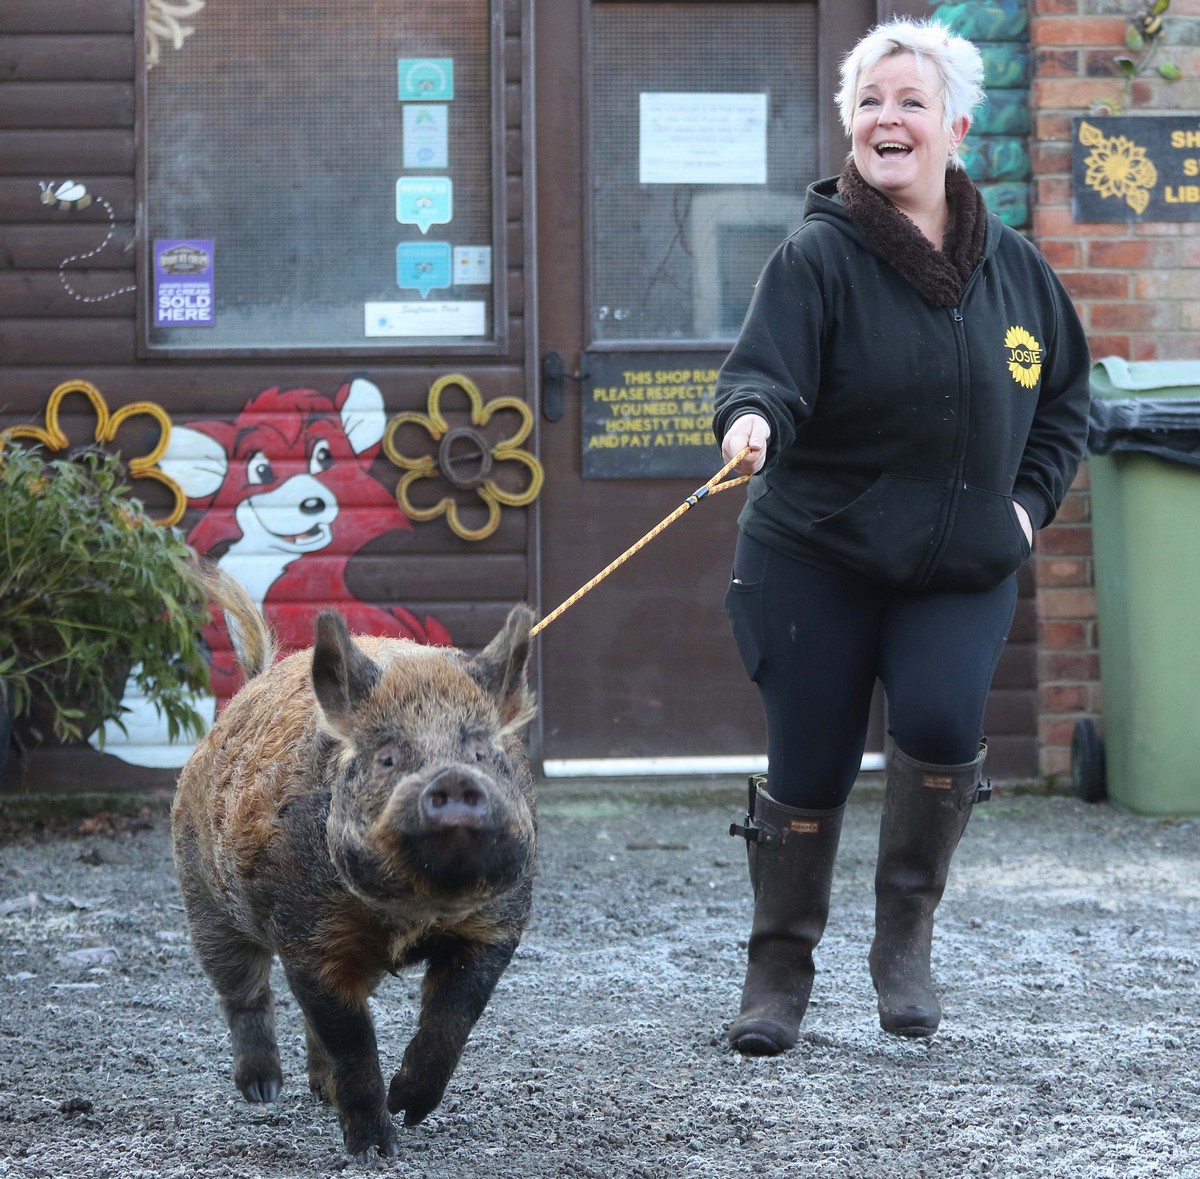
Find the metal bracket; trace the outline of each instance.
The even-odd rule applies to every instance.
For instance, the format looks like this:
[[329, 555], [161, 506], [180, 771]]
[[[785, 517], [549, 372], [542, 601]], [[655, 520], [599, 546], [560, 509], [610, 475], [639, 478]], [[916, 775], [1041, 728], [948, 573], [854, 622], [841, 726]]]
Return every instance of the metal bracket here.
[[766, 774], [750, 774], [748, 781], [748, 793], [747, 812], [744, 824], [731, 823], [729, 831], [730, 836], [741, 836], [749, 843], [757, 843], [768, 838], [766, 827], [754, 818], [758, 789], [766, 786]]
[[561, 355], [556, 351], [551, 350], [543, 354], [540, 365], [543, 415], [547, 421], [558, 422], [563, 417], [565, 408], [565, 394], [564, 381], [569, 380], [581, 382], [589, 378], [586, 372], [569, 373]]

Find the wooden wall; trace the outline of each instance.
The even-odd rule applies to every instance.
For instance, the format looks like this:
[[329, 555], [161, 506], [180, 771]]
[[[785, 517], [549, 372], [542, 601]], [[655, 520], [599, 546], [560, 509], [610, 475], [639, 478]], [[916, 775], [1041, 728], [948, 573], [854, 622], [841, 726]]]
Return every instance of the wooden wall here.
[[[143, 399], [163, 407], [175, 427], [233, 421], [263, 390], [307, 388], [331, 398], [356, 375], [364, 375], [381, 391], [387, 414], [426, 410], [430, 386], [449, 372], [463, 372], [475, 382], [486, 402], [501, 396], [527, 397], [525, 296], [526, 238], [523, 3], [507, 0], [502, 121], [504, 174], [494, 179], [506, 194], [507, 340], [505, 355], [495, 358], [364, 356], [345, 361], [141, 359], [137, 340], [138, 273], [135, 225], [138, 202], [135, 115], [138, 53], [135, 0], [72, 0], [70, 4], [6, 0], [0, 11], [0, 427], [44, 424], [48, 397], [62, 382], [84, 380], [99, 388], [109, 411]], [[494, 534], [471, 543], [452, 532], [445, 516], [374, 536], [344, 560], [344, 583], [355, 600], [435, 617], [457, 645], [474, 649], [489, 640], [513, 602], [533, 597], [531, 508], [505, 508]], [[74, 445], [90, 442], [96, 420], [85, 397], [72, 395], [63, 401], [63, 424]], [[86, 188], [92, 202], [81, 209], [43, 198], [67, 182]], [[119, 782], [126, 772], [112, 753], [97, 757], [94, 785]], [[369, 471], [387, 494], [393, 493], [400, 471], [380, 457]], [[206, 500], [194, 499], [179, 526], [189, 534], [205, 516]], [[136, 449], [148, 439], [149, 422], [121, 434], [118, 448]], [[442, 402], [455, 423], [468, 420], [466, 398]], [[88, 763], [87, 750], [71, 752], [69, 775]], [[26, 774], [25, 786], [69, 786], [59, 783]], [[155, 777], [132, 770], [126, 782]], [[158, 48], [166, 56], [177, 51], [167, 42]], [[189, 23], [202, 23], [203, 9]]]

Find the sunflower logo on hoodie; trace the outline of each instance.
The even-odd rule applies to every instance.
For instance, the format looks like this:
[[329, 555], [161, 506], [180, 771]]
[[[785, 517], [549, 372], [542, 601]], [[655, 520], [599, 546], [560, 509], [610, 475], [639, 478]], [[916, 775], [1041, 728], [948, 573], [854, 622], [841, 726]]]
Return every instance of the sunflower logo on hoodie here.
[[1031, 389], [1036, 386], [1040, 378], [1043, 354], [1042, 346], [1025, 328], [1018, 326], [1010, 326], [1004, 338], [1004, 345], [1008, 350], [1008, 366], [1010, 374], [1016, 382], [1025, 388]]

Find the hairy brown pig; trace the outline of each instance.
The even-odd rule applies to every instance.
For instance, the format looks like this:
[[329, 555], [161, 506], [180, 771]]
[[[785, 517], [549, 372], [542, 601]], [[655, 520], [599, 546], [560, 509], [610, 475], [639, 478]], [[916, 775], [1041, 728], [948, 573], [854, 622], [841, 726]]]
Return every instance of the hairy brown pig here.
[[[172, 817], [175, 855], [194, 950], [218, 994], [231, 1033], [235, 1083], [249, 1102], [273, 1102], [283, 1086], [269, 973], [276, 954], [305, 1019], [309, 1087], [337, 1110], [347, 1151], [364, 1160], [373, 1148], [390, 1157], [399, 1150], [392, 1112], [414, 1126], [439, 1104], [472, 1030], [516, 948], [529, 916], [536, 857], [536, 814], [531, 775], [517, 732], [535, 713], [527, 678], [531, 610], [517, 605], [491, 643], [476, 656], [401, 640], [350, 636], [341, 615], [324, 611], [317, 620], [315, 646], [276, 663], [266, 623], [242, 588], [220, 572], [208, 577], [210, 592], [230, 617], [247, 682], [199, 743], [180, 776]], [[386, 1093], [368, 1001], [384, 974], [424, 962], [425, 970], [418, 1026]]]

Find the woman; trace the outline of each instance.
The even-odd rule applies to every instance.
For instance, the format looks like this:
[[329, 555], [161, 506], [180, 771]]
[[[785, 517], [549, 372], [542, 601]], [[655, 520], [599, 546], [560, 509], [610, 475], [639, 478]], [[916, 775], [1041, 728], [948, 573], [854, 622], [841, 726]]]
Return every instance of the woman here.
[[714, 428], [727, 461], [749, 446], [739, 469], [754, 474], [742, 514], [727, 608], [742, 657], [763, 701], [768, 732], [769, 778], [756, 789], [745, 828], [756, 900], [741, 1011], [728, 1036], [742, 1054], [774, 1055], [795, 1044], [814, 976], [812, 952], [824, 929], [844, 804], [860, 767], [874, 681], [884, 683], [893, 748], [889, 763], [876, 880], [876, 929], [869, 960], [883, 1030], [905, 1036], [930, 1036], [942, 1014], [929, 975], [933, 914], [981, 782], [984, 702], [1016, 607], [1016, 570], [1029, 555], [1033, 531], [1051, 522], [1073, 478], [1086, 441], [1089, 361], [1086, 339], [1066, 293], [1033, 246], [989, 213], [956, 156], [982, 94], [979, 50], [937, 23], [899, 20], [873, 28], [845, 58], [837, 101], [853, 149], [841, 177], [810, 186], [803, 225], [777, 249], [764, 268], [737, 343], [720, 371]]

